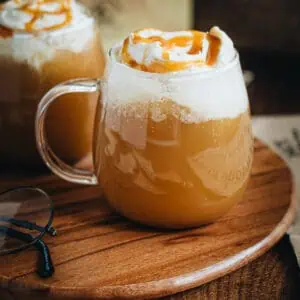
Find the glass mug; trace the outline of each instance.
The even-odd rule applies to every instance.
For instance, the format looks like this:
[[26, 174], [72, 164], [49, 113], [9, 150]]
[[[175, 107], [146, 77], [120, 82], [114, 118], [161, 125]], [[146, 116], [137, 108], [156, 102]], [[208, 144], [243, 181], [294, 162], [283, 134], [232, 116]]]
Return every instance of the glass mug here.
[[[57, 175], [69, 182], [94, 185], [101, 184], [109, 204], [118, 212], [127, 217], [138, 222], [154, 226], [172, 228], [188, 228], [212, 222], [224, 215], [230, 208], [242, 198], [250, 175], [253, 153], [253, 142], [247, 93], [237, 53], [229, 64], [218, 69], [207, 72], [148, 73], [134, 69], [117, 61], [111, 50], [103, 80], [81, 79], [60, 84], [49, 91], [40, 102], [36, 117], [36, 136], [39, 152], [50, 169]], [[92, 93], [102, 91], [96, 111], [93, 144], [93, 154], [94, 172], [80, 170], [65, 164], [49, 148], [45, 131], [45, 119], [48, 109], [58, 96], [70, 93]]]
[[[62, 82], [79, 77], [101, 77], [104, 71], [105, 57], [100, 38], [100, 33], [95, 19], [86, 15], [78, 26], [73, 25], [69, 28], [32, 33], [15, 32], [8, 30], [10, 36], [2, 38], [0, 25], [0, 138], [1, 142], [0, 153], [0, 167], [29, 168], [43, 166], [43, 163], [36, 149], [34, 131], [34, 119], [38, 104], [42, 96], [51, 88]], [[51, 106], [46, 121], [46, 130], [48, 135], [49, 143], [59, 157], [73, 164], [80, 162], [91, 154], [92, 129], [98, 94], [74, 94], [64, 96]], [[34, 1], [38, 5], [43, 5], [43, 1]], [[56, 5], [65, 5], [60, 1], [56, 1]], [[26, 6], [30, 1], [23, 1]], [[50, 16], [55, 18], [55, 14]], [[38, 14], [38, 10], [34, 13]]]

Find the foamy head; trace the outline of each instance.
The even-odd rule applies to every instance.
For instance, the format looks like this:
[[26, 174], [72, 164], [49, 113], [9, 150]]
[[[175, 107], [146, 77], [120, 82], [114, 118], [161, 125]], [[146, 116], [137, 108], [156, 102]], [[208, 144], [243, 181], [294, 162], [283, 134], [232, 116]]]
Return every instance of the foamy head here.
[[[128, 44], [124, 60], [124, 42], [112, 48], [106, 74], [106, 81], [103, 86], [104, 92], [104, 103], [108, 106], [128, 105], [134, 108], [133, 104], [143, 102], [157, 102], [171, 100], [174, 104], [174, 109], [178, 111], [178, 106], [185, 108], [180, 113], [176, 112], [176, 116], [180, 115], [181, 120], [188, 123], [227, 118], [234, 118], [247, 111], [248, 107], [248, 99], [237, 52], [234, 50], [232, 42], [226, 34], [215, 27], [209, 32], [219, 38], [219, 47], [214, 63], [207, 63], [210, 61], [209, 46], [204, 46], [204, 39], [202, 39], [202, 50], [194, 54], [187, 53], [199, 45], [194, 40], [187, 46], [176, 45], [170, 49], [168, 58], [164, 59], [163, 53], [164, 47], [159, 39], [170, 40], [174, 37], [183, 36], [183, 32], [167, 33], [160, 32], [160, 37], [157, 41], [149, 43], [141, 40], [134, 44], [134, 35], [130, 35], [133, 40], [127, 38]], [[169, 69], [170, 59], [173, 64], [184, 62], [183, 67], [177, 68], [175, 73], [173, 68]], [[155, 105], [156, 112], [152, 115], [157, 117], [157, 121], [164, 119], [164, 115], [160, 115], [159, 106]], [[128, 62], [126, 55], [127, 52], [133, 61]], [[187, 38], [191, 36], [192, 32], [184, 32]], [[139, 34], [144, 40], [146, 32]], [[146, 31], [148, 36], [150, 32]]]
[[[67, 50], [78, 53], [84, 50], [87, 44], [93, 36], [93, 19], [86, 14], [83, 7], [78, 4], [73, 0], [11, 0], [0, 6], [0, 28], [3, 33], [5, 29], [5, 35], [1, 35], [1, 30], [0, 31], [0, 55], [10, 56], [19, 61], [24, 61], [37, 68], [41, 67], [45, 62], [53, 58], [56, 50]], [[6, 32], [11, 31], [10, 35]]]

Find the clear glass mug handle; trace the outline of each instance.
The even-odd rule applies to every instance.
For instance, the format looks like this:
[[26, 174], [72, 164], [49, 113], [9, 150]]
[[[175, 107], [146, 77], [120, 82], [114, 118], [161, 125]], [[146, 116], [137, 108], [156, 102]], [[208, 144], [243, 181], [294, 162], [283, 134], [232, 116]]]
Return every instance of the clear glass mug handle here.
[[71, 93], [92, 93], [100, 91], [100, 80], [92, 79], [78, 79], [65, 82], [56, 86], [48, 91], [48, 93], [43, 97], [38, 106], [35, 121], [35, 132], [37, 148], [46, 165], [58, 176], [67, 181], [75, 183], [94, 185], [98, 183], [97, 178], [91, 171], [87, 171], [75, 168], [65, 163], [57, 157], [50, 147], [48, 143], [45, 128], [45, 120], [49, 106], [60, 96]]

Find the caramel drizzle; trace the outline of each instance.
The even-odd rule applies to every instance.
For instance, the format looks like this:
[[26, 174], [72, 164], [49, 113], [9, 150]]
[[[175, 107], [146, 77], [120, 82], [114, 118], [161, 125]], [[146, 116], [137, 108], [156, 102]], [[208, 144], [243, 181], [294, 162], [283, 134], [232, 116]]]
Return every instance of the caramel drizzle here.
[[13, 35], [13, 31], [12, 30], [5, 27], [1, 25], [0, 26], [0, 37], [3, 38], [8, 38], [12, 36]]
[[212, 35], [208, 34], [207, 36], [208, 42], [209, 40], [209, 45], [207, 57], [206, 64], [210, 66], [214, 65], [216, 63], [219, 53], [221, 45], [221, 43], [220, 39]]
[[[12, 30], [11, 30], [7, 28], [2, 25], [0, 25], [0, 37], [3, 38], [8, 38], [12, 36], [13, 34]], [[4, 5], [5, 4], [0, 4], [0, 12], [3, 9]]]
[[[134, 33], [132, 40], [134, 44], [141, 43], [148, 43], [159, 42], [163, 49], [162, 57], [165, 61], [160, 61], [158, 60], [153, 62], [149, 65], [145, 65], [145, 63], [139, 64], [131, 57], [128, 51], [129, 43], [129, 37], [125, 39], [121, 53], [123, 61], [133, 68], [148, 72], [161, 73], [171, 72], [183, 70], [192, 67], [207, 65], [211, 66], [215, 64], [220, 50], [221, 42], [218, 38], [200, 31], [191, 31], [193, 36], [180, 36], [169, 39], [165, 39], [160, 36], [152, 36], [147, 38], [141, 37], [138, 33]], [[203, 42], [206, 36], [209, 43], [209, 47], [206, 61], [201, 60], [189, 61], [190, 62], [182, 61], [178, 62], [170, 61], [169, 50], [176, 46], [179, 47], [185, 47], [192, 44], [190, 49], [187, 53], [191, 55], [195, 55], [202, 51]]]
[[[60, 29], [70, 24], [72, 20], [71, 4], [71, 0], [38, 0], [36, 4], [38, 6], [35, 8], [30, 7], [33, 3], [29, 1], [20, 7], [19, 10], [28, 14], [32, 15], [31, 20], [25, 24], [25, 30], [23, 31], [30, 32], [47, 31]], [[62, 23], [54, 25], [37, 30], [34, 28], [37, 21], [47, 15], [61, 15], [63, 14], [65, 15], [65, 19]], [[46, 12], [41, 9], [41, 5], [42, 5], [48, 3], [57, 3], [61, 5], [56, 11]], [[14, 0], [17, 4], [21, 4], [21, 0]]]

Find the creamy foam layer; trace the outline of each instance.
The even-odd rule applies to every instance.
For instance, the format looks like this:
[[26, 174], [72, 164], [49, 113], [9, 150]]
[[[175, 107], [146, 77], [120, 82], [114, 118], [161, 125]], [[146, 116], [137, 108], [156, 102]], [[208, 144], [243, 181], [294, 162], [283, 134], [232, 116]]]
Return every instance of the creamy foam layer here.
[[5, 3], [0, 9], [0, 26], [7, 30], [11, 30], [11, 36], [1, 36], [0, 30], [0, 56], [10, 56], [21, 62], [26, 62], [38, 69], [47, 61], [51, 60], [54, 57], [56, 50], [68, 50], [77, 53], [84, 51], [88, 43], [92, 38], [94, 33], [93, 30], [94, 23], [92, 18], [85, 13], [84, 8], [73, 0], [49, 0], [45, 1], [37, 0], [12, 0]]
[[231, 61], [235, 54], [233, 43], [226, 33], [215, 26], [208, 32], [190, 31], [165, 32], [155, 29], [146, 29], [132, 33], [127, 37], [119, 48], [117, 54], [119, 61], [139, 70], [156, 73], [164, 73], [189, 69], [198, 69], [204, 71], [225, 65]]
[[[138, 71], [123, 64], [117, 62], [113, 57], [109, 63], [106, 72], [106, 81], [103, 85], [104, 104], [108, 107], [107, 111], [116, 111], [114, 107], [119, 106], [123, 107], [127, 106], [129, 110], [135, 106], [135, 104], [150, 102], [155, 103], [170, 101], [174, 102], [174, 106], [169, 113], [175, 113], [178, 117], [178, 105], [189, 110], [183, 109], [179, 114], [182, 121], [189, 123], [206, 121], [210, 120], [228, 118], [234, 118], [248, 110], [248, 97], [238, 59], [237, 56], [231, 64], [231, 65], [222, 70], [216, 70], [212, 72], [185, 71], [179, 72], [175, 75], [163, 74], [154, 74]], [[156, 110], [152, 114], [153, 121], [162, 121], [166, 117], [165, 113], [160, 111], [159, 104], [152, 107]], [[117, 121], [118, 117], [112, 115], [111, 120]]]
[[[150, 102], [158, 104], [166, 101], [174, 103], [169, 112], [180, 116], [181, 120], [188, 123], [227, 118], [234, 118], [248, 110], [248, 98], [238, 56], [229, 37], [215, 26], [210, 32], [219, 37], [220, 47], [214, 64], [208, 66], [206, 63], [193, 65], [193, 59], [180, 46], [169, 58], [175, 57], [173, 62], [177, 62], [175, 52], [180, 50], [178, 61], [181, 62], [184, 57], [191, 63], [187, 68], [174, 72], [162, 74], [148, 71], [144, 72], [139, 63], [146, 66], [161, 57], [159, 53], [151, 52], [151, 45], [149, 52], [146, 51], [147, 45], [134, 46], [136, 53], [131, 52], [137, 61], [133, 66], [123, 61], [122, 56], [122, 50], [124, 46], [124, 42], [114, 47], [111, 51], [111, 57], [106, 72], [107, 81], [103, 86], [104, 103], [109, 109], [110, 105], [114, 114], [118, 111], [114, 107], [127, 107], [130, 113], [134, 113], [135, 106], [144, 103]], [[167, 116], [160, 109], [160, 105], [150, 105], [153, 107], [152, 118], [158, 122], [164, 120]], [[191, 32], [178, 32], [174, 33], [161, 33], [160, 37], [168, 40], [176, 36], [183, 36], [190, 37]], [[208, 52], [207, 47], [202, 46], [202, 52], [196, 53], [196, 60], [207, 58]], [[118, 117], [113, 115], [106, 118], [115, 126], [118, 122]], [[147, 34], [142, 32], [142, 38], [151, 34], [147, 30]], [[151, 32], [154, 37], [159, 32]], [[144, 114], [140, 109], [139, 114]], [[145, 114], [147, 114], [147, 106], [146, 106]], [[188, 45], [189, 49], [194, 46]], [[182, 110], [178, 113], [181, 106]]]

